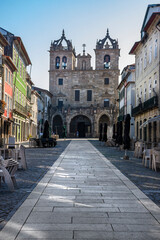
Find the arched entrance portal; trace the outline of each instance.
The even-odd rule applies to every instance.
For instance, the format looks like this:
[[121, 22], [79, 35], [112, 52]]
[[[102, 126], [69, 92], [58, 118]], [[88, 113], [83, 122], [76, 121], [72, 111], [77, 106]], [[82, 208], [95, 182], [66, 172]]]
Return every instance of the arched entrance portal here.
[[54, 133], [59, 135], [59, 137], [63, 137], [63, 123], [62, 119], [60, 115], [56, 115], [53, 119], [53, 128], [52, 129]]
[[87, 137], [91, 137], [91, 122], [89, 118], [83, 115], [79, 115], [75, 117], [71, 120], [70, 127], [70, 135], [73, 137], [77, 136], [76, 134], [77, 130], [79, 132], [79, 136], [80, 138]]
[[99, 120], [99, 140], [101, 141], [105, 141], [106, 143], [107, 139], [107, 131], [109, 124], [109, 118], [108, 116], [104, 114], [104, 115], [101, 116]]

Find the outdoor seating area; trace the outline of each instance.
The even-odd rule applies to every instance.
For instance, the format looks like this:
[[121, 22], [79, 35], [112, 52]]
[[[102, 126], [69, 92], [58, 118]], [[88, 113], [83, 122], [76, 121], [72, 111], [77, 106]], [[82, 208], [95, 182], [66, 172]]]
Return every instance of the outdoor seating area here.
[[18, 162], [15, 160], [11, 158], [12, 159], [8, 159], [4, 160], [3, 157], [1, 157], [0, 162], [0, 185], [2, 180], [6, 183], [10, 191], [13, 191], [15, 186], [17, 186], [16, 182], [15, 173], [17, 171], [18, 167]]
[[26, 158], [25, 153], [25, 148], [24, 146], [20, 144], [14, 144], [13, 142], [11, 146], [9, 142], [9, 144], [4, 144], [2, 148], [0, 148], [0, 184], [3, 179], [4, 184], [5, 183], [6, 183], [10, 191], [13, 191], [16, 186], [15, 171], [16, 173], [17, 169], [21, 169], [26, 170], [27, 168]]
[[30, 138], [29, 141], [29, 147], [55, 147], [57, 144], [57, 142], [55, 138]]
[[[25, 148], [22, 144], [18, 143], [15, 143], [15, 139], [11, 138], [10, 138], [8, 143], [7, 144], [3, 144], [0, 149], [0, 185], [2, 181], [3, 182], [7, 184], [9, 191], [13, 191], [16, 186], [16, 181], [15, 174], [18, 169], [25, 170], [27, 170], [27, 164], [26, 159]], [[41, 148], [50, 147], [55, 147], [57, 143], [56, 139], [52, 137], [50, 138], [30, 138], [29, 143], [29, 147], [43, 147]]]
[[160, 147], [158, 147], [146, 148], [145, 143], [139, 141], [135, 143], [135, 147], [134, 156], [138, 158], [142, 158], [142, 163], [145, 167], [149, 167], [151, 169], [155, 171], [157, 171], [157, 168], [160, 168]]

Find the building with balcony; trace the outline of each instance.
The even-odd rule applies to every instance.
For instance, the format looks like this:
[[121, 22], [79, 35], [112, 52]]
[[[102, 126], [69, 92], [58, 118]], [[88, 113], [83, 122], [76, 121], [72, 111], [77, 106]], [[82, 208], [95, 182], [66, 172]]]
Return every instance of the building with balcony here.
[[13, 108], [13, 101], [12, 103], [13, 95], [13, 73], [18, 70], [17, 69], [10, 56], [5, 55], [5, 49], [9, 44], [3, 35], [0, 32], [0, 133], [1, 143], [3, 142], [8, 143], [9, 137], [10, 136], [12, 136], [12, 132], [13, 116], [12, 112]]
[[29, 139], [32, 135], [31, 127], [32, 123], [31, 116], [32, 118], [32, 106], [31, 97], [32, 87], [34, 83], [33, 83], [29, 74], [28, 73], [27, 71], [26, 74], [26, 104], [27, 116], [25, 124], [25, 139]]
[[5, 38], [8, 42], [10, 44], [6, 46], [4, 50], [5, 55], [10, 57], [17, 68], [17, 70], [13, 75], [13, 95], [12, 99], [13, 103], [13, 121], [14, 121], [12, 133], [15, 135], [16, 142], [20, 142], [26, 140], [25, 127], [27, 117], [28, 119], [28, 114], [26, 102], [27, 87], [26, 80], [26, 70], [27, 66], [31, 65], [31, 62], [29, 57], [22, 40], [19, 36], [15, 36], [15, 35], [2, 28], [0, 28], [1, 33]]
[[35, 138], [37, 138], [38, 134], [37, 136], [38, 120], [38, 101], [39, 95], [37, 91], [33, 90], [31, 92], [31, 105], [32, 105], [31, 109], [30, 124], [30, 135]]
[[160, 122], [157, 117], [160, 113], [160, 94], [159, 89], [160, 69], [160, 33], [158, 29], [158, 25], [160, 21], [160, 4], [151, 4], [153, 5], [148, 5], [142, 26], [141, 31], [141, 37], [140, 41], [136, 42], [131, 49], [130, 54], [135, 54], [136, 74], [135, 88], [136, 92], [136, 104], [133, 109], [132, 113], [135, 119], [135, 135], [137, 140], [141, 140], [145, 142], [149, 146], [154, 144], [155, 146], [160, 140]]
[[113, 131], [113, 125], [114, 121], [117, 117], [116, 101], [117, 97], [117, 91], [119, 72], [119, 57], [120, 51], [117, 40], [111, 38], [108, 29], [104, 38], [97, 41], [95, 51], [95, 69], [92, 68], [91, 63], [91, 55], [85, 53], [85, 44], [83, 44], [83, 53], [77, 55], [71, 41], [67, 39], [63, 30], [61, 38], [52, 42], [50, 48], [49, 90], [53, 94], [52, 101], [51, 115], [52, 117], [52, 131], [62, 137], [64, 136], [64, 131], [66, 132], [68, 137], [75, 137], [78, 130], [79, 134], [79, 137], [99, 137], [100, 130], [100, 126], [107, 131], [107, 137], [112, 139]]
[[41, 133], [43, 133], [44, 128], [44, 124], [46, 120], [48, 121], [50, 129], [50, 133], [52, 131], [51, 126], [51, 109], [52, 97], [53, 97], [52, 93], [45, 89], [40, 88], [35, 86], [32, 86], [32, 89], [36, 91], [39, 95], [37, 100], [38, 102], [38, 124], [37, 122], [38, 128], [37, 133], [39, 137]]
[[118, 122], [122, 121], [123, 131], [122, 129], [123, 136], [124, 134], [123, 132], [124, 128], [124, 123], [126, 115], [129, 114], [131, 118], [130, 123], [130, 136], [131, 140], [133, 140], [135, 135], [135, 127], [134, 118], [132, 114], [132, 110], [135, 106], [135, 64], [130, 64], [132, 65], [128, 65], [122, 70], [121, 77], [121, 81], [118, 86], [119, 98], [119, 111]]

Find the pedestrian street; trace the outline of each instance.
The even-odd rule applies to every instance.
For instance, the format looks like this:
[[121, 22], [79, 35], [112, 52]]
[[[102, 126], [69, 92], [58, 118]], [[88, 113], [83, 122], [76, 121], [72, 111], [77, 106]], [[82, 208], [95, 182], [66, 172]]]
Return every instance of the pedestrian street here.
[[72, 140], [65, 150], [61, 154], [58, 159], [44, 176], [5, 226], [0, 233], [0, 239], [14, 240], [31, 239], [75, 239], [79, 240], [86, 239], [106, 240], [111, 239], [115, 239], [119, 240], [124, 239], [146, 239], [144, 240], [160, 239], [160, 208], [154, 203], [135, 185], [125, 176], [87, 140]]

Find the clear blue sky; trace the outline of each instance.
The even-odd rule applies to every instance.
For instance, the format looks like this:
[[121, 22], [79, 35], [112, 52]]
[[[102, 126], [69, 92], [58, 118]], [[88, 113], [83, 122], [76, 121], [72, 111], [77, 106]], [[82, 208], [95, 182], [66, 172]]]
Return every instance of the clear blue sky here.
[[134, 57], [129, 55], [128, 54], [135, 41], [140, 40], [140, 31], [144, 17], [148, 4], [152, 4], [159, 3], [159, 1], [152, 2], [148, 0], [111, 0], [61, 0], [8, 0], [6, 1], [0, 0], [0, 7], [1, 11], [0, 16], [0, 27], [1, 27], [16, 35], [21, 37], [25, 46], [32, 63], [32, 70], [31, 74], [32, 80], [36, 86], [47, 89], [49, 85], [49, 76], [48, 72], [49, 68], [49, 51], [51, 40], [56, 40], [60, 38], [62, 33], [62, 29], [64, 29], [67, 38], [71, 40], [76, 50], [76, 54], [82, 53], [82, 44], [86, 43], [86, 51], [93, 56], [92, 65], [94, 67], [94, 49], [96, 44], [96, 40], [104, 38], [108, 27], [112, 38], [118, 39], [120, 50], [120, 60], [119, 64], [120, 72], [128, 64], [134, 63]]

